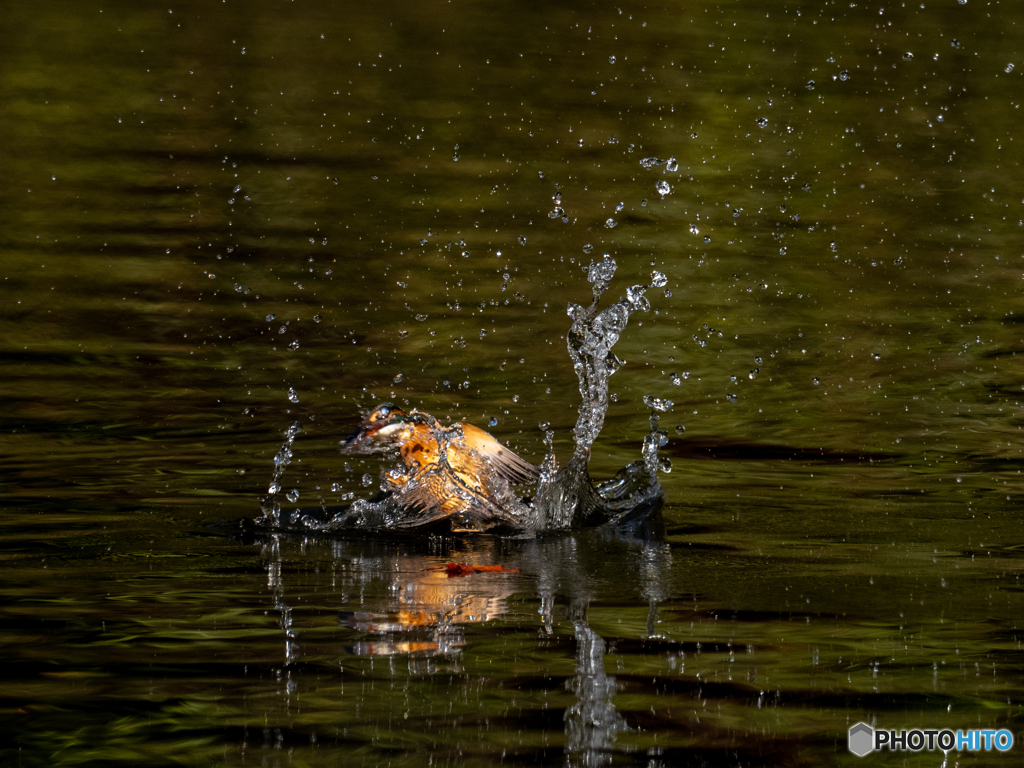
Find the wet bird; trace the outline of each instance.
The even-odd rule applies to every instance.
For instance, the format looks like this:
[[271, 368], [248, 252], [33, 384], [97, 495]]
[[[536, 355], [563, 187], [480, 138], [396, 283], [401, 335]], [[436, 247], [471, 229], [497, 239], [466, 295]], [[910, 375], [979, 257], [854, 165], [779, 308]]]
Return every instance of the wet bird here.
[[535, 482], [539, 476], [539, 468], [521, 458], [485, 431], [467, 423], [458, 423], [446, 428], [429, 414], [413, 409], [407, 412], [387, 402], [366, 415], [359, 428], [342, 446], [342, 453], [355, 454], [399, 450], [407, 471], [404, 475], [392, 472], [386, 476], [386, 481], [408, 506], [439, 513], [444, 516], [469, 512], [486, 513], [500, 503], [496, 495], [511, 485]]

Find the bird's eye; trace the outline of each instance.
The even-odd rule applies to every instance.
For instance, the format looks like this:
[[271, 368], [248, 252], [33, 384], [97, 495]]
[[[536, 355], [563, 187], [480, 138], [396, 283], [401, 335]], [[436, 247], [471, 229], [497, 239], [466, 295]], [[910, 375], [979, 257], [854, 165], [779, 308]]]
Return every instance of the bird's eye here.
[[379, 409], [379, 413], [382, 418], [385, 418], [389, 416], [392, 410], [387, 406], [383, 406]]

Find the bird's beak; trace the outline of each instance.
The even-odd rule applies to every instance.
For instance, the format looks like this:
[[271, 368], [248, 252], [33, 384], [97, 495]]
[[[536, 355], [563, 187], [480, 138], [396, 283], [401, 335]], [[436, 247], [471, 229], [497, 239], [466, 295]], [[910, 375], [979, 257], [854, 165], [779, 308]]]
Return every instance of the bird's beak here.
[[357, 429], [341, 446], [341, 453], [346, 454], [359, 454], [372, 452], [374, 446], [372, 436], [361, 429]]

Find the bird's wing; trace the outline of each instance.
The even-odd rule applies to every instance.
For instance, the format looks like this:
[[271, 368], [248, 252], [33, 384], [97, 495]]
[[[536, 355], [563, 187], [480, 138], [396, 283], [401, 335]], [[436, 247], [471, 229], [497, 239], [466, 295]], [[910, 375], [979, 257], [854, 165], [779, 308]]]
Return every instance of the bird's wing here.
[[488, 462], [495, 475], [512, 484], [532, 483], [539, 479], [540, 472], [538, 467], [524, 460], [485, 431], [469, 424], [463, 424], [462, 429], [466, 446]]

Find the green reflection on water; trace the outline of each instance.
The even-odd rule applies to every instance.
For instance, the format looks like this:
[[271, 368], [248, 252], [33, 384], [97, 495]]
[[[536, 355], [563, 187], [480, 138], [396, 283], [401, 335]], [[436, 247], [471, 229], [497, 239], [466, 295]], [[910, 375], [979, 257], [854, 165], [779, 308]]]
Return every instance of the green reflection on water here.
[[[188, 3], [168, 8], [11, 5], [2, 30], [3, 184], [0, 484], [4, 521], [5, 762], [17, 764], [156, 763], [381, 764], [544, 762], [817, 764], [845, 754], [845, 728], [871, 716], [886, 727], [1010, 727], [1020, 724], [1021, 403], [1019, 134], [1020, 33], [1008, 5], [912, 3], [898, 7], [731, 3], [672, 9], [594, 5], [322, 7]], [[664, 270], [671, 296], [652, 291], [652, 313], [636, 316], [616, 351], [628, 363], [611, 382], [617, 396], [593, 459], [599, 477], [636, 458], [646, 422], [643, 394], [672, 398], [664, 535], [653, 542], [590, 534], [536, 545], [489, 542], [251, 542], [233, 523], [254, 513], [287, 424], [304, 425], [284, 482], [309, 506], [372, 493], [380, 462], [337, 454], [359, 410], [384, 397], [483, 426], [533, 460], [544, 454], [539, 422], [550, 422], [565, 457], [578, 394], [564, 347], [565, 303], [588, 297], [581, 267], [607, 251], [620, 263], [617, 289]], [[579, 651], [583, 621], [607, 644], [603, 664], [627, 729], [589, 734], [606, 747], [580, 751], [565, 714], [585, 705]], [[423, 573], [448, 558], [507, 563], [522, 574], [438, 586]], [[676, 158], [679, 170], [640, 167], [645, 157]], [[558, 193], [569, 223], [549, 218]]]

